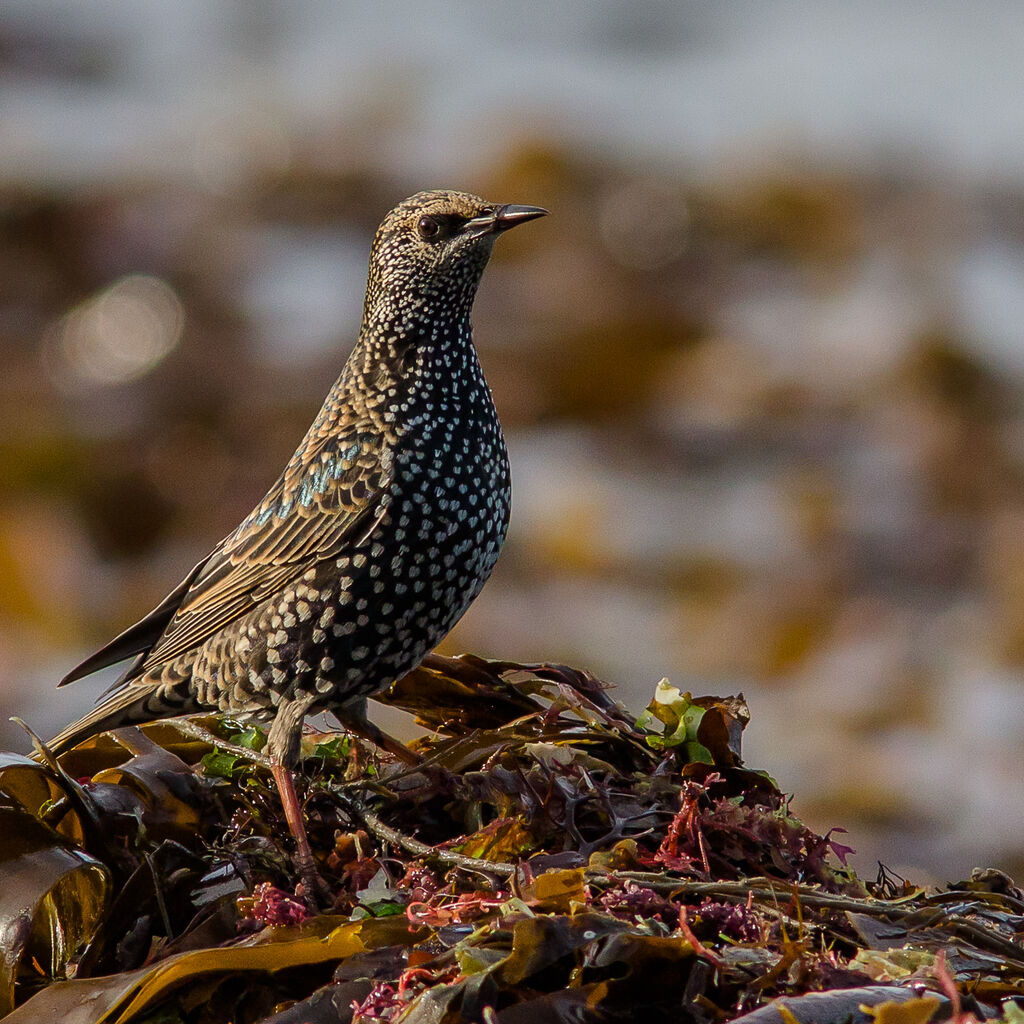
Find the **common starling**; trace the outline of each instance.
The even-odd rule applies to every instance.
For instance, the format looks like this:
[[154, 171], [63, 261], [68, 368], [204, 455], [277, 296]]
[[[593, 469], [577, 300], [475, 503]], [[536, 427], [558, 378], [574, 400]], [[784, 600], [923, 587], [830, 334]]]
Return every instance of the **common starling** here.
[[530, 206], [496, 205], [460, 191], [427, 191], [405, 200], [386, 216], [373, 241], [360, 336], [338, 380], [280, 477], [256, 507], [154, 610], [64, 677], [60, 686], [132, 656], [132, 663], [93, 711], [61, 732], [49, 745], [56, 754], [103, 730], [211, 710], [271, 720], [267, 749], [296, 846], [296, 866], [307, 885], [317, 878], [291, 775], [299, 754], [303, 719], [310, 713], [331, 709], [346, 724], [365, 726], [365, 700], [413, 668], [447, 634], [475, 598], [495, 566], [511, 511], [509, 462], [499, 420], [473, 344], [469, 312], [497, 235], [547, 212]]

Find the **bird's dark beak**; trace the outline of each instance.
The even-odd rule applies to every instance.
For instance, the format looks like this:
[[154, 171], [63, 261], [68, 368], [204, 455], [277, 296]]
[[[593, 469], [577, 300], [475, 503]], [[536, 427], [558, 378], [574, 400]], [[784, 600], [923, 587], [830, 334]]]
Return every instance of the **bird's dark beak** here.
[[507, 204], [495, 207], [486, 213], [471, 219], [464, 224], [460, 233], [475, 238], [488, 234], [499, 234], [520, 224], [546, 215], [548, 211], [537, 207]]

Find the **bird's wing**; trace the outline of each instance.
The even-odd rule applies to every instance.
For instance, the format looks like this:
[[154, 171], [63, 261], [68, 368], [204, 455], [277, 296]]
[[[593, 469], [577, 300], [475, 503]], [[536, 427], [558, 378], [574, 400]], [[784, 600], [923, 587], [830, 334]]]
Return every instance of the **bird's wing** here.
[[368, 431], [320, 439], [298, 453], [261, 503], [208, 559], [183, 596], [178, 609], [140, 667], [148, 668], [171, 660], [193, 648], [285, 587], [298, 582], [313, 562], [329, 559], [359, 546], [383, 513], [377, 500], [390, 481], [390, 454], [380, 449], [380, 435]]
[[136, 660], [117, 682], [121, 683], [152, 666], [166, 662], [199, 645], [235, 619], [249, 612], [267, 597], [301, 578], [312, 562], [334, 557], [359, 545], [380, 516], [378, 498], [390, 483], [390, 451], [381, 451], [379, 434], [354, 428], [343, 435], [309, 436], [258, 507], [145, 618], [136, 623], [65, 676], [60, 686], [137, 654]]

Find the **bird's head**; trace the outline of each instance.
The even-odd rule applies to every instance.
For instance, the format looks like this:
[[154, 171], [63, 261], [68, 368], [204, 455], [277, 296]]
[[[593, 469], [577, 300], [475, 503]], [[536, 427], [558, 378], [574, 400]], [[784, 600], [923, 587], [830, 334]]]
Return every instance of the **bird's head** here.
[[404, 307], [416, 303], [435, 308], [442, 306], [463, 308], [467, 313], [497, 236], [517, 225], [544, 215], [548, 212], [536, 207], [492, 204], [472, 194], [443, 190], [420, 192], [398, 205], [386, 216], [377, 233], [371, 250], [366, 312], [369, 317], [380, 313], [379, 304], [383, 302], [399, 315], [407, 311]]

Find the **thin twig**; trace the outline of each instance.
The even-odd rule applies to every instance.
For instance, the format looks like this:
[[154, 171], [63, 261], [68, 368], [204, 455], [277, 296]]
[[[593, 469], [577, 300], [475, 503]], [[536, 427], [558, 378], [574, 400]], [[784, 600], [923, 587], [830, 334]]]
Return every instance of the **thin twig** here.
[[189, 736], [207, 743], [218, 749], [250, 761], [272, 771], [274, 767], [272, 759], [261, 751], [239, 745], [223, 739], [196, 722], [186, 718], [173, 720], [175, 727]]
[[[654, 873], [625, 871], [613, 872], [586, 871], [587, 884], [599, 886], [631, 881], [658, 892], [699, 896], [703, 895], [734, 900], [752, 900], [777, 905], [788, 897], [797, 899], [804, 906], [853, 912], [868, 916], [905, 920], [921, 914], [920, 904], [911, 896], [897, 901], [867, 900], [823, 893], [811, 887], [797, 883], [785, 883], [763, 878], [737, 882], [700, 882], [677, 879]], [[938, 919], [929, 922], [931, 927], [944, 928], [982, 948], [998, 953], [1016, 966], [1024, 968], [1017, 946], [997, 932], [976, 922], [948, 915], [938, 910]]]
[[515, 872], [516, 866], [510, 863], [489, 861], [434, 847], [406, 835], [387, 825], [360, 802], [338, 792], [337, 798], [349, 810], [379, 839], [423, 859], [478, 873], [508, 877]]
[[[264, 752], [239, 745], [223, 739], [196, 721], [186, 718], [173, 720], [174, 725], [185, 734], [208, 744], [217, 749], [238, 756], [273, 772], [273, 760]], [[427, 759], [421, 765], [410, 767], [409, 771], [379, 781], [362, 779], [343, 784], [348, 787], [369, 787], [378, 786], [402, 778], [407, 774], [414, 772], [431, 763], [432, 759]], [[354, 735], [350, 732], [345, 732], [349, 737]]]
[[154, 893], [168, 942], [174, 938], [174, 933], [157, 868], [152, 855], [148, 851], [143, 854], [153, 880]]
[[725, 898], [746, 899], [751, 896], [755, 900], [777, 903], [782, 899], [794, 896], [808, 906], [854, 911], [875, 916], [908, 916], [919, 909], [914, 907], [903, 908], [900, 904], [827, 894], [809, 886], [760, 878], [736, 882], [699, 882], [673, 878], [657, 873], [627, 871], [607, 872], [588, 872], [587, 881], [595, 883], [634, 882], [655, 890], [665, 892], [718, 896]]
[[442, 742], [441, 746], [430, 755], [422, 759], [418, 764], [404, 766], [398, 773], [387, 776], [387, 783], [397, 782], [437, 764], [444, 759], [454, 744], [464, 739], [471, 739], [481, 730], [473, 730], [465, 736], [454, 740], [447, 738]]
[[684, 937], [690, 944], [696, 955], [703, 958], [719, 970], [725, 970], [727, 965], [724, 960], [714, 952], [706, 948], [694, 934], [689, 924], [686, 905], [684, 904], [679, 907], [679, 921], [678, 926]]

